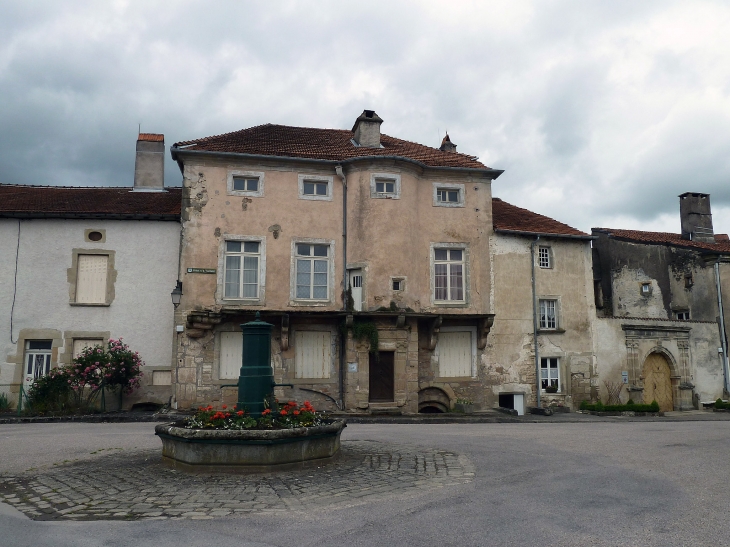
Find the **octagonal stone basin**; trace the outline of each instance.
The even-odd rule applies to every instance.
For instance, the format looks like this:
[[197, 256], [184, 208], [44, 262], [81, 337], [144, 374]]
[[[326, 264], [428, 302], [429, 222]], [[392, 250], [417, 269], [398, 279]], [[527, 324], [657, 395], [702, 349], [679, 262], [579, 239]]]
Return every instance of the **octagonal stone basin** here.
[[190, 429], [182, 427], [180, 423], [160, 424], [155, 427], [155, 433], [162, 441], [163, 458], [173, 465], [195, 470], [216, 469], [232, 469], [257, 471], [302, 465], [308, 462], [323, 462], [334, 457], [340, 448], [340, 435], [346, 424], [345, 419], [336, 419], [332, 423], [321, 426], [274, 430], [224, 430]]

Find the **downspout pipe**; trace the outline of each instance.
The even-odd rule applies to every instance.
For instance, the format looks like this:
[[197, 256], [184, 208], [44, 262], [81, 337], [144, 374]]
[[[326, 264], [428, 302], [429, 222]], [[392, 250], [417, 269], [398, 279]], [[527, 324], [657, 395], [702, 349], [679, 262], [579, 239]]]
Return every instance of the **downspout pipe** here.
[[719, 312], [720, 335], [723, 359], [724, 385], [726, 393], [730, 393], [730, 367], [728, 361], [728, 351], [725, 327], [725, 323], [720, 279], [719, 262], [718, 258], [714, 265], [714, 269], [717, 295]]
[[535, 248], [541, 236], [537, 236], [530, 246], [531, 266], [532, 297], [533, 303], [533, 335], [535, 360], [536, 382], [536, 407], [541, 409], [541, 392], [540, 363], [538, 343], [538, 303], [536, 289], [535, 251]]
[[[343, 247], [342, 251], [343, 259], [343, 311], [347, 312], [347, 306], [348, 300], [347, 296], [348, 282], [347, 259], [347, 181], [341, 164], [335, 165], [335, 171], [338, 177], [342, 180], [343, 190], [343, 200], [342, 204], [343, 212], [342, 231]], [[343, 332], [340, 346], [339, 373], [339, 405], [342, 411], [345, 407], [345, 382], [344, 377], [345, 373], [346, 347], [347, 336]]]

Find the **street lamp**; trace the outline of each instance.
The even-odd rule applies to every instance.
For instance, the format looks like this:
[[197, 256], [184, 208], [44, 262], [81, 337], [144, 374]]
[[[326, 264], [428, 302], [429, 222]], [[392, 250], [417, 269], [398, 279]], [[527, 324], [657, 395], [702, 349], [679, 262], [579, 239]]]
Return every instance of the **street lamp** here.
[[172, 290], [171, 295], [172, 302], [175, 308], [177, 308], [181, 302], [181, 298], [183, 294], [182, 287], [182, 282], [178, 280], [176, 283], [176, 287]]

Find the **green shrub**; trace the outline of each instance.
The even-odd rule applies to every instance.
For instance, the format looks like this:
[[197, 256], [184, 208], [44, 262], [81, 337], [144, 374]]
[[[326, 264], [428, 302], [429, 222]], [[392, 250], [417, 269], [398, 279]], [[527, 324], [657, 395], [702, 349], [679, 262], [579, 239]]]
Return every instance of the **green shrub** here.
[[635, 404], [633, 400], [631, 398], [627, 401], [626, 406], [633, 406]]
[[715, 401], [714, 408], [719, 409], [730, 409], [730, 402], [726, 403], [720, 398], [719, 398]]
[[603, 405], [600, 401], [595, 404], [590, 404], [584, 400], [580, 407], [581, 410], [595, 411], [618, 412], [630, 411], [639, 412], [659, 412], [659, 406], [655, 400], [650, 404], [639, 404], [632, 401], [626, 404], [616, 405]]
[[9, 401], [6, 393], [0, 393], [0, 411], [6, 411], [10, 409], [10, 403]]

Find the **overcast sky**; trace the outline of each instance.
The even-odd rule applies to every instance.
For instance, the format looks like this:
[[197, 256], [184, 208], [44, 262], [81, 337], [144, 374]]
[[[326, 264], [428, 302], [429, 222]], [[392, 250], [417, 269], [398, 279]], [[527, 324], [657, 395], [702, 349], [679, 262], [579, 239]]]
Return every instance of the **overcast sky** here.
[[[290, 2], [18, 1], [0, 2], [0, 182], [19, 184], [117, 186], [132, 185], [136, 131], [164, 133], [168, 148], [173, 142], [233, 131], [264, 123], [349, 129], [364, 108], [373, 109], [384, 119], [383, 133], [437, 147], [446, 129], [461, 152], [477, 155], [486, 165], [506, 171], [493, 185], [493, 195], [588, 231], [593, 226], [679, 232], [678, 195], [686, 190], [711, 193], [716, 233], [730, 230], [730, 3], [707, 1], [534, 1], [475, 2], [335, 1]], [[182, 177], [167, 153], [166, 183], [179, 186]]]

